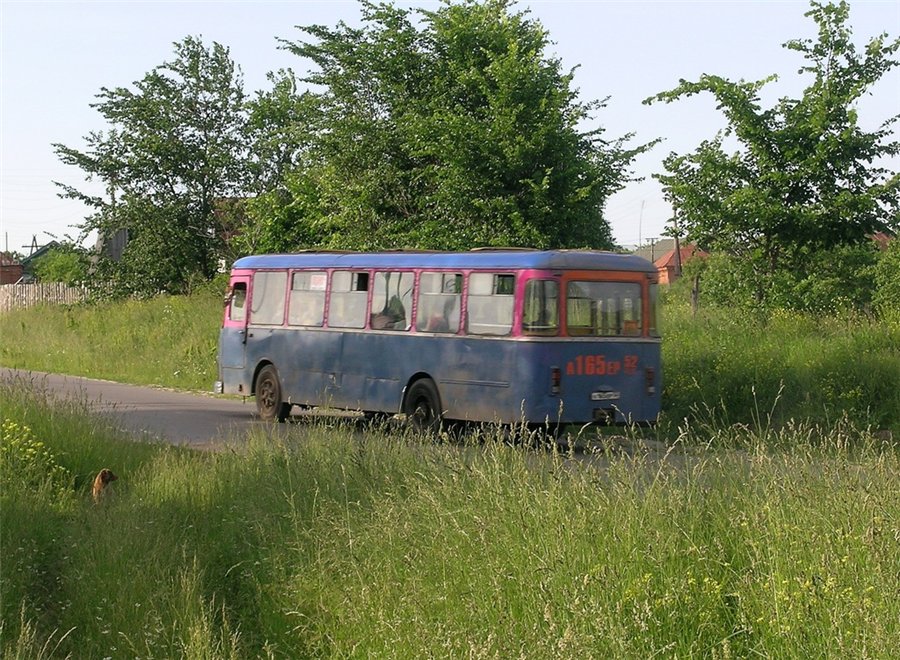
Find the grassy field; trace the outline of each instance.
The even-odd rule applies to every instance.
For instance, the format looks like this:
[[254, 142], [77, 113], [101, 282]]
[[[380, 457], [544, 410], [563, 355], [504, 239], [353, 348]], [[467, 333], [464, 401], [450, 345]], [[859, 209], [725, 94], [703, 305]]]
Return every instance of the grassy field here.
[[[782, 313], [762, 320], [706, 309], [696, 317], [672, 300], [665, 306], [664, 415], [655, 433], [673, 447], [667, 459], [613, 454], [588, 460], [508, 445], [491, 436], [440, 446], [384, 429], [361, 430], [335, 421], [259, 428], [249, 440], [234, 439], [219, 452], [204, 452], [134, 441], [88, 411], [86, 401], [50, 401], [33, 380], [0, 383], [0, 658], [506, 657], [893, 657], [900, 646], [900, 451], [900, 326], [861, 318], [824, 319]], [[28, 310], [0, 317], [0, 365], [205, 391], [215, 378], [215, 347], [222, 300], [212, 291], [192, 297]], [[90, 479], [104, 466], [119, 474], [108, 502], [95, 507], [89, 497]]]
[[[900, 638], [900, 500], [897, 496], [898, 453], [845, 426], [754, 431], [741, 426], [718, 430], [713, 448], [698, 450], [706, 430], [683, 429], [690, 452], [676, 447], [667, 461], [609, 455], [604, 468], [483, 438], [467, 445], [435, 445], [375, 429], [365, 435], [335, 422], [260, 429], [250, 440], [212, 454], [131, 441], [88, 412], [84, 401], [50, 402], [35, 386], [19, 382], [0, 385], [3, 416], [0, 551], [0, 655], [5, 658], [475, 657], [479, 658], [666, 657], [894, 657]], [[120, 474], [107, 501], [95, 507], [88, 496], [90, 478], [104, 465]]]

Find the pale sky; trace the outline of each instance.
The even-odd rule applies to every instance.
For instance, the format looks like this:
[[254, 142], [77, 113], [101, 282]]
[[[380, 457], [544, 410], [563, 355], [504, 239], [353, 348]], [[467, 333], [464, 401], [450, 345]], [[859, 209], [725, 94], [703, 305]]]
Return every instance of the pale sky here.
[[[52, 142], [84, 149], [83, 135], [108, 128], [91, 105], [101, 87], [130, 86], [153, 68], [173, 58], [173, 43], [191, 34], [230, 48], [232, 59], [241, 67], [247, 93], [267, 88], [266, 72], [289, 67], [303, 75], [310, 64], [277, 48], [276, 38], [301, 39], [294, 26], [358, 21], [359, 5], [350, 1], [295, 0], [247, 2], [158, 0], [145, 2], [0, 0], [0, 248], [27, 252], [35, 234], [40, 246], [55, 236], [76, 235], [86, 210], [79, 202], [58, 199], [54, 179], [89, 191], [77, 168], [61, 165], [52, 150]], [[542, 23], [554, 43], [549, 53], [560, 58], [565, 69], [578, 67], [574, 80], [582, 101], [611, 97], [607, 107], [597, 112], [591, 127], [604, 126], [610, 139], [634, 131], [636, 144], [663, 137], [665, 142], [635, 160], [634, 172], [646, 180], [631, 184], [608, 201], [605, 214], [618, 244], [632, 245], [659, 237], [672, 213], [652, 175], [662, 171], [662, 161], [669, 152], [688, 153], [726, 125], [711, 96], [703, 95], [671, 104], [641, 105], [645, 98], [707, 73], [733, 79], [757, 80], [776, 73], [780, 80], [764, 89], [765, 108], [782, 95], [798, 97], [809, 81], [796, 74], [803, 58], [781, 46], [790, 39], [815, 37], [815, 23], [804, 15], [810, 5], [800, 1], [673, 1], [525, 0], [516, 4]], [[852, 0], [850, 22], [858, 49], [880, 32], [900, 37], [900, 0]], [[900, 110], [900, 68], [893, 70], [859, 106], [862, 126], [870, 131]], [[405, 2], [402, 6], [438, 7], [437, 2]]]

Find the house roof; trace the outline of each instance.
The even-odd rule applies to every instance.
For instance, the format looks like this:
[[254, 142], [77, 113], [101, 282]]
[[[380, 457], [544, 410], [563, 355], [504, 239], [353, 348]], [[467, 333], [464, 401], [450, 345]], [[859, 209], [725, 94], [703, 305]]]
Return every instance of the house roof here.
[[[683, 263], [696, 256], [705, 257], [708, 253], [700, 249], [695, 245], [691, 244], [687, 244], [680, 247], [681, 262]], [[676, 252], [674, 247], [654, 262], [654, 265], [658, 268], [663, 268], [675, 265], [675, 256]]]
[[22, 259], [21, 263], [25, 265], [45, 254], [60, 245], [58, 241], [53, 240], [38, 249], [28, 256]]

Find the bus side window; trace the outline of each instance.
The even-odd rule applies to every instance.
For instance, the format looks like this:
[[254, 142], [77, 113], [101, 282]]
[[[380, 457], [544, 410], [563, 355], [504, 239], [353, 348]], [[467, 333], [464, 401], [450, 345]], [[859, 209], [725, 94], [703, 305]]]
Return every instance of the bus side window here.
[[531, 335], [558, 335], [559, 323], [559, 284], [553, 280], [531, 280], [526, 283], [522, 323], [524, 333]]
[[514, 276], [510, 274], [480, 273], [472, 273], [469, 278], [467, 329], [470, 334], [489, 335], [506, 335], [511, 331], [513, 319], [514, 303]]
[[243, 282], [237, 282], [228, 297], [229, 307], [229, 320], [241, 322], [245, 320], [246, 316], [246, 284]]
[[288, 274], [284, 271], [257, 271], [253, 277], [253, 293], [252, 297], [250, 321], [255, 324], [272, 325], [282, 325], [284, 321], [285, 301], [285, 292]]
[[364, 328], [366, 324], [366, 312], [369, 284], [369, 273], [353, 271], [335, 271], [332, 276], [331, 293], [328, 316], [328, 326], [333, 327], [356, 328]]
[[414, 276], [413, 272], [375, 272], [371, 309], [370, 328], [380, 330], [407, 330], [411, 327], [412, 295]]
[[323, 325], [327, 273], [323, 271], [299, 271], [292, 274], [292, 284], [290, 293], [288, 321], [290, 325], [319, 326]]
[[424, 272], [420, 275], [416, 319], [416, 330], [420, 332], [449, 333], [456, 333], [459, 329], [462, 286], [462, 275], [457, 273], [433, 272]]

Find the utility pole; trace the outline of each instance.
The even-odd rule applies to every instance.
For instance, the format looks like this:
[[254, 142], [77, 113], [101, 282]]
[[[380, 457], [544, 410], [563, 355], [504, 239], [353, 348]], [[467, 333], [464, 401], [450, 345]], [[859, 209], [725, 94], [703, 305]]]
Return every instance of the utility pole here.
[[648, 242], [650, 246], [651, 252], [651, 257], [650, 261], [655, 263], [655, 245], [659, 242], [660, 238], [648, 238]]
[[677, 210], [673, 215], [672, 221], [673, 225], [674, 242], [675, 250], [675, 277], [681, 277], [682, 273], [682, 265], [680, 243], [680, 235], [677, 218]]
[[36, 235], [33, 235], [31, 246], [27, 245], [21, 247], [30, 249], [29, 256], [34, 254], [40, 248], [37, 244], [37, 240]]
[[647, 200], [642, 200], [640, 212], [639, 217], [639, 229], [638, 244], [638, 248], [642, 248], [642, 219], [644, 210], [645, 202]]

